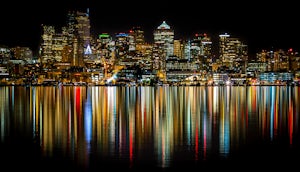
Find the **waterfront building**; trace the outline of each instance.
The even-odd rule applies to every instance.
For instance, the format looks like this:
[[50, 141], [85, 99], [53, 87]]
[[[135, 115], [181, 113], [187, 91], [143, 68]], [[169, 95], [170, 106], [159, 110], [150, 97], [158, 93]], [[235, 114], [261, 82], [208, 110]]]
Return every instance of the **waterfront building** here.
[[154, 68], [157, 70], [160, 70], [164, 71], [165, 69], [165, 61], [166, 59], [174, 54], [174, 32], [172, 28], [165, 22], [167, 21], [163, 21], [154, 31], [153, 36], [154, 34], [153, 59], [155, 64]]
[[11, 55], [11, 50], [8, 46], [0, 45], [0, 64], [5, 64], [12, 58]]
[[187, 59], [183, 59], [179, 58], [176, 56], [171, 56], [167, 59], [166, 60], [166, 81], [171, 82], [181, 82], [192, 76], [197, 73], [197, 71], [196, 73], [198, 67], [197, 64], [191, 62]]
[[294, 79], [294, 74], [290, 72], [263, 72], [259, 74], [259, 80], [261, 85], [267, 85], [272, 84], [270, 85], [277, 84], [275, 85], [285, 84], [283, 85], [287, 84], [292, 83]]
[[246, 71], [246, 66], [248, 58], [248, 46], [246, 45], [238, 38], [231, 37], [229, 34], [225, 33], [226, 34], [220, 34], [219, 37], [219, 57], [221, 61], [223, 70], [230, 72], [243, 73], [247, 72]]
[[259, 73], [264, 72], [268, 71], [267, 70], [267, 64], [263, 62], [257, 61], [249, 61], [247, 64], [247, 76], [253, 78], [257, 78]]
[[267, 67], [267, 71], [271, 72], [288, 71], [291, 69], [292, 65], [291, 63], [290, 63], [294, 56], [294, 54], [292, 54], [292, 52], [285, 51], [281, 49], [273, 51], [274, 50], [262, 50], [261, 52], [257, 53], [257, 57], [258, 61], [266, 63]]
[[4, 77], [6, 79], [7, 78], [8, 80], [9, 76], [9, 72], [8, 69], [4, 66], [0, 66], [0, 84], [1, 82], [1, 81]]

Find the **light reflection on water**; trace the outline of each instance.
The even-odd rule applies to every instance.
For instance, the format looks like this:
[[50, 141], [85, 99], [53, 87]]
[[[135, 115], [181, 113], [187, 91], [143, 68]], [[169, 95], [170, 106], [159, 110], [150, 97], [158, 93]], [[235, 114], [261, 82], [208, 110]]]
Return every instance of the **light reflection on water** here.
[[237, 152], [244, 147], [261, 140], [268, 142], [282, 140], [292, 146], [299, 133], [299, 87], [263, 86], [249, 87], [104, 87], [0, 87], [0, 133], [1, 143], [5, 143], [9, 140], [17, 140], [21, 137], [33, 139], [34, 143], [38, 143], [43, 157], [55, 157], [59, 156], [67, 158], [84, 167], [112, 164], [116, 164], [128, 168], [145, 165], [159, 167], [171, 167], [184, 162], [197, 162], [229, 158], [233, 152]]

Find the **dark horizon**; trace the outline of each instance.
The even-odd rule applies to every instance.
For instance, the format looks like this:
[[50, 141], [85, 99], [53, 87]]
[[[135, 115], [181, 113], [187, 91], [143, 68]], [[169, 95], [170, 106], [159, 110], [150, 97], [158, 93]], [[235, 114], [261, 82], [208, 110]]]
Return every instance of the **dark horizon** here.
[[[297, 15], [296, 5], [290, 2], [276, 4], [276, 3], [243, 2], [243, 4], [239, 4], [229, 1], [225, 3], [215, 2], [190, 2], [188, 1], [184, 4], [173, 4], [173, 2], [163, 1], [151, 1], [142, 3], [133, 1], [132, 4], [121, 2], [102, 2], [100, 3], [95, 0], [84, 1], [80, 0], [73, 1], [69, 0], [62, 2], [55, 0], [47, 5], [44, 3], [10, 1], [6, 7], [1, 6], [0, 15], [4, 17], [2, 23], [6, 23], [1, 27], [0, 38], [0, 44], [10, 46], [28, 46], [36, 53], [41, 37], [41, 24], [55, 25], [58, 29], [66, 23], [66, 15], [68, 10], [78, 10], [82, 11], [89, 8], [90, 12], [91, 29], [91, 33], [93, 37], [104, 32], [110, 33], [125, 32], [135, 26], [139, 26], [144, 29], [146, 41], [151, 42], [153, 38], [153, 31], [164, 20], [169, 24], [174, 31], [176, 39], [182, 39], [189, 38], [196, 33], [201, 33], [205, 32], [214, 37], [226, 32], [234, 37], [240, 38], [244, 43], [248, 45], [249, 54], [254, 54], [263, 49], [282, 49], [286, 50], [292, 47], [296, 52], [300, 48], [298, 42], [300, 36], [296, 27]], [[17, 2], [18, 6], [13, 5]]]

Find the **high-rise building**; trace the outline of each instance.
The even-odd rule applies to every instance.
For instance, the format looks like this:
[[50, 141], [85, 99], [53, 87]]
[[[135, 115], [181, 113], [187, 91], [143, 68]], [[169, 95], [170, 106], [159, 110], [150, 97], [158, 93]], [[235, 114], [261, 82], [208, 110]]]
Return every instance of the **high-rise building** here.
[[174, 53], [173, 54], [181, 59], [183, 58], [184, 50], [183, 44], [182, 44], [181, 40], [174, 40]]
[[209, 37], [207, 33], [202, 33], [204, 34], [197, 34], [195, 35], [197, 40], [200, 40], [200, 47], [198, 57], [199, 62], [200, 60], [200, 70], [204, 70], [207, 71], [211, 70], [210, 67], [210, 66], [212, 62], [212, 44], [211, 37]]
[[164, 21], [163, 20], [162, 24], [157, 27], [157, 28], [154, 32], [154, 44], [156, 44], [152, 47], [157, 49], [159, 50], [153, 50], [153, 52], [156, 52], [153, 57], [156, 65], [154, 67], [155, 69], [164, 70], [165, 70], [165, 61], [168, 57], [173, 56], [174, 50], [174, 32], [168, 24]]
[[257, 61], [265, 63], [267, 67], [266, 70], [266, 71], [270, 72], [289, 71], [290, 69], [290, 51], [286, 52], [281, 49], [275, 51], [271, 50], [269, 51], [265, 50], [261, 50], [263, 51], [257, 53]]
[[154, 44], [156, 44], [163, 50], [165, 54], [163, 55], [167, 58], [173, 55], [174, 47], [173, 48], [174, 40], [174, 32], [170, 27], [164, 20], [163, 23], [159, 26], [157, 28], [154, 32]]
[[44, 25], [42, 25], [42, 42], [40, 48], [40, 54], [41, 62], [45, 64], [47, 63], [54, 62], [58, 62], [62, 61], [62, 53], [63, 47], [67, 44], [64, 41], [62, 34], [57, 33], [54, 26]]
[[144, 32], [140, 26], [137, 26], [133, 27], [130, 31], [130, 35], [131, 33], [134, 37], [134, 42], [137, 44], [143, 44], [145, 43]]
[[101, 34], [100, 34], [97, 40], [96, 52], [98, 57], [101, 58], [109, 59], [111, 56], [111, 54], [113, 50], [114, 46], [112, 45], [110, 44], [112, 44], [112, 40], [111, 36], [107, 33], [103, 33]]
[[88, 8], [86, 13], [84, 12], [77, 11], [76, 14], [76, 21], [77, 21], [76, 25], [76, 29], [79, 37], [82, 42], [83, 47], [86, 48], [90, 45], [91, 38], [90, 31], [90, 26], [89, 11]]
[[197, 70], [206, 71], [212, 70], [210, 68], [212, 60], [212, 44], [211, 37], [207, 36], [209, 35], [205, 33], [198, 34], [198, 33], [191, 38], [193, 39], [188, 40], [183, 43], [184, 51], [183, 49], [184, 58], [190, 60], [188, 61], [197, 64], [198, 68]]
[[246, 62], [248, 58], [248, 46], [242, 43], [239, 38], [236, 38], [230, 37], [230, 35], [226, 33], [224, 34], [219, 35], [219, 47], [220, 59], [222, 63], [222, 67], [226, 70], [233, 72], [245, 72], [246, 66]]
[[62, 33], [57, 33], [54, 26], [50, 26], [42, 25], [42, 30], [43, 34], [42, 37], [42, 41], [40, 51], [40, 55], [42, 62], [52, 61], [61, 62], [61, 61], [68, 62], [73, 66], [84, 66], [84, 62], [85, 58], [89, 58], [89, 56], [92, 52], [90, 45], [91, 41], [90, 30], [89, 9], [87, 12], [69, 11], [67, 15], [67, 22], [66, 26], [62, 27]]
[[90, 31], [90, 27], [89, 10], [88, 8], [86, 12], [84, 12], [76, 11], [76, 29], [78, 36], [78, 45], [79, 43], [78, 49], [78, 53], [79, 59], [83, 59], [83, 61], [80, 61], [80, 62], [79, 66], [83, 66], [82, 62], [86, 59], [88, 59], [90, 54], [85, 52], [89, 52], [88, 50], [90, 46], [91, 40]]
[[122, 33], [117, 33], [115, 37], [116, 37], [115, 42], [115, 46], [116, 58], [118, 59], [122, 59], [126, 58], [127, 54], [128, 56], [129, 48], [129, 34], [121, 32]]
[[207, 58], [211, 58], [212, 54], [212, 44], [211, 37], [209, 37], [207, 33], [202, 33], [204, 34], [196, 34], [195, 36], [199, 38], [196, 38], [200, 40], [200, 50], [199, 55], [204, 57]]
[[129, 51], [132, 52], [141, 51], [138, 49], [142, 46], [141, 45], [145, 44], [144, 31], [142, 30], [140, 26], [136, 26], [134, 27], [130, 30], [128, 35], [129, 39]]
[[134, 33], [131, 29], [128, 34], [128, 38], [129, 52], [135, 52], [136, 50], [136, 42]]

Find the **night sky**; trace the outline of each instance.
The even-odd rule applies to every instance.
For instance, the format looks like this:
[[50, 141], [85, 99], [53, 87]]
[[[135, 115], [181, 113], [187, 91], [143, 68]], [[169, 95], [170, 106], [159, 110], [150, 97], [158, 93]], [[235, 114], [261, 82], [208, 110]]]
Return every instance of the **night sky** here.
[[33, 0], [21, 1], [10, 0], [0, 6], [1, 25], [0, 40], [0, 44], [11, 46], [29, 46], [36, 52], [40, 40], [41, 32], [41, 24], [57, 25], [59, 29], [66, 21], [66, 14], [68, 10], [83, 10], [90, 9], [91, 31], [93, 36], [97, 35], [103, 32], [114, 33], [127, 31], [134, 26], [140, 26], [144, 29], [146, 38], [149, 43], [153, 40], [152, 31], [165, 20], [175, 32], [175, 39], [189, 38], [196, 33], [201, 33], [205, 32], [217, 38], [219, 34], [226, 32], [234, 37], [239, 37], [248, 45], [250, 53], [254, 53], [262, 49], [275, 49], [280, 48], [284, 49], [293, 48], [295, 51], [300, 49], [298, 40], [300, 40], [299, 27], [298, 27], [300, 19], [296, 1], [285, 0], [272, 3], [255, 0], [235, 1], [217, 1], [183, 0], [177, 1], [167, 0], [149, 0], [143, 1], [131, 0], [121, 1], [105, 0], [107, 1], [97, 0], [84, 1], [80, 0], [62, 0], [40, 1]]

